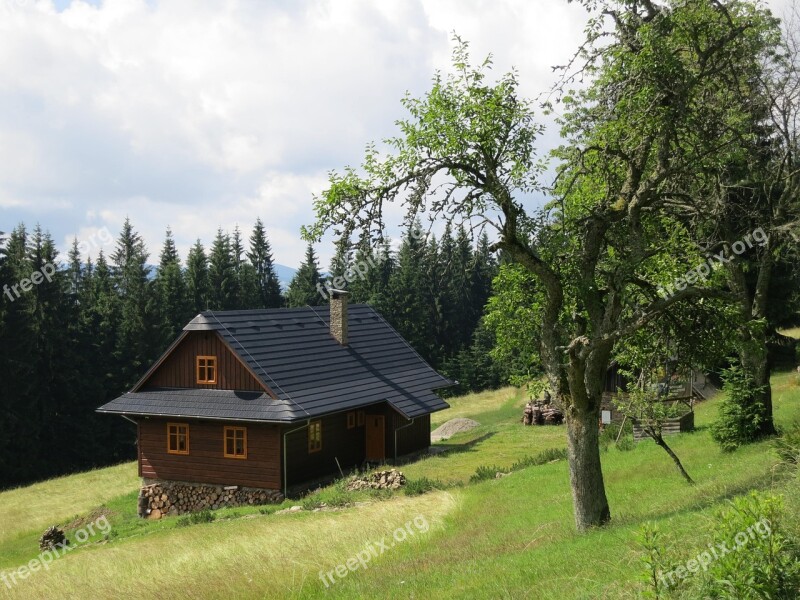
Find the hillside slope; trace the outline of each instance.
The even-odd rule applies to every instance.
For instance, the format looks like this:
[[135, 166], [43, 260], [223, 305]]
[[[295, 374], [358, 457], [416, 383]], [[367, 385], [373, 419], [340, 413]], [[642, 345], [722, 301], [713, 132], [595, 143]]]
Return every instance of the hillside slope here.
[[[99, 535], [11, 587], [0, 582], [0, 597], [196, 598], [623, 598], [637, 595], [641, 552], [636, 542], [638, 529], [644, 521], [658, 521], [672, 543], [688, 548], [706, 546], [709, 517], [730, 497], [754, 489], [796, 490], [796, 482], [771, 469], [776, 461], [766, 441], [725, 455], [711, 441], [707, 427], [715, 412], [714, 401], [697, 407], [697, 432], [670, 438], [688, 470], [698, 482], [694, 487], [685, 485], [662, 450], [647, 441], [626, 452], [612, 447], [602, 456], [614, 521], [613, 526], [579, 536], [574, 530], [566, 464], [563, 460], [517, 470], [505, 477], [470, 483], [469, 478], [480, 465], [506, 468], [523, 456], [564, 446], [564, 428], [525, 428], [518, 422], [524, 400], [519, 390], [510, 389], [453, 399], [450, 413], [438, 415], [434, 427], [453, 415], [474, 418], [482, 426], [443, 442], [450, 452], [402, 466], [411, 483], [423, 488], [423, 477], [449, 482], [445, 489], [412, 496], [400, 493], [353, 496], [334, 485], [297, 503], [308, 510], [275, 514], [273, 509], [246, 508], [218, 510], [214, 522], [191, 524], [184, 518], [143, 521], [135, 518], [136, 481], [134, 464], [80, 474], [0, 494], [0, 572], [9, 573], [37, 556], [36, 539], [47, 524], [69, 524], [72, 532], [102, 514], [113, 527], [107, 539]], [[800, 389], [792, 373], [775, 376], [775, 406], [779, 425], [800, 419]], [[786, 494], [789, 511], [800, 515], [798, 493]], [[312, 511], [322, 503], [352, 505], [335, 511]]]

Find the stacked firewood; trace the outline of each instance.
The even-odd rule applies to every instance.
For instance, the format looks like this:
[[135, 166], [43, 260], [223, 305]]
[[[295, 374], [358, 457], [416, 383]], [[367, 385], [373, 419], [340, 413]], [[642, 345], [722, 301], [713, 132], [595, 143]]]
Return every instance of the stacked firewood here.
[[521, 421], [525, 425], [558, 425], [564, 422], [564, 414], [560, 409], [552, 405], [539, 401], [531, 401], [525, 407]]
[[406, 483], [406, 479], [403, 473], [395, 469], [379, 471], [363, 477], [357, 477], [350, 480], [347, 485], [347, 490], [380, 489], [397, 489]]
[[51, 526], [44, 532], [39, 541], [39, 546], [40, 550], [45, 551], [51, 550], [57, 547], [62, 547], [69, 543], [63, 531], [55, 526]]
[[194, 485], [164, 482], [141, 487], [139, 501], [139, 516], [157, 519], [165, 515], [175, 515], [207, 509], [215, 510], [224, 507], [264, 504], [283, 501], [281, 492], [270, 490], [241, 488], [237, 486]]

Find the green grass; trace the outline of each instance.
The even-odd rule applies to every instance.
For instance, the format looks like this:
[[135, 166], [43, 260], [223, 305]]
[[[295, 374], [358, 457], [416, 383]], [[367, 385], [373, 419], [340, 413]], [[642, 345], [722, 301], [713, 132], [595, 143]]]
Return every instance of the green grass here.
[[[120, 476], [130, 465], [112, 468], [106, 484], [117, 477], [115, 497], [112, 484], [94, 499], [81, 496], [81, 482], [104, 473], [99, 471], [0, 494], [5, 537], [0, 544], [0, 570], [14, 568], [37, 555], [36, 539], [47, 524], [69, 522], [76, 511], [86, 518], [103, 510], [114, 527], [111, 538], [78, 548], [8, 591], [0, 582], [0, 597], [25, 598], [71, 597], [314, 598], [628, 598], [638, 596], [641, 552], [636, 543], [638, 529], [644, 521], [658, 521], [670, 544], [686, 549], [705, 547], [710, 517], [727, 499], [753, 489], [772, 489], [786, 496], [789, 525], [800, 531], [800, 483], [774, 467], [777, 461], [767, 440], [724, 455], [712, 442], [707, 429], [715, 414], [715, 402], [697, 406], [698, 431], [668, 438], [698, 485], [686, 486], [664, 451], [647, 441], [624, 453], [612, 447], [603, 454], [604, 471], [614, 524], [581, 536], [574, 529], [566, 461], [526, 467], [503, 477], [470, 484], [469, 478], [481, 464], [508, 467], [521, 458], [565, 446], [564, 427], [523, 427], [518, 421], [525, 400], [517, 389], [507, 389], [452, 400], [453, 410], [435, 416], [434, 426], [454, 416], [467, 416], [482, 423], [478, 429], [444, 442], [451, 452], [401, 467], [409, 479], [427, 478], [457, 485], [416, 495], [347, 493], [340, 482], [314, 493], [301, 502], [312, 508], [321, 504], [350, 506], [331, 511], [272, 514], [257, 507], [219, 510], [214, 521], [178, 527], [179, 518], [145, 521], [135, 518], [136, 479], [132, 475]], [[329, 571], [415, 518], [424, 518], [431, 530], [415, 534], [326, 588], [318, 574]], [[781, 427], [800, 419], [800, 388], [793, 373], [780, 373], [773, 379], [776, 419]], [[66, 482], [80, 509], [56, 494]], [[13, 523], [5, 519], [7, 508], [15, 508]], [[28, 492], [35, 508], [27, 510]]]
[[796, 339], [800, 339], [800, 327], [797, 327], [785, 330], [784, 330], [780, 332], [784, 335], [795, 338]]

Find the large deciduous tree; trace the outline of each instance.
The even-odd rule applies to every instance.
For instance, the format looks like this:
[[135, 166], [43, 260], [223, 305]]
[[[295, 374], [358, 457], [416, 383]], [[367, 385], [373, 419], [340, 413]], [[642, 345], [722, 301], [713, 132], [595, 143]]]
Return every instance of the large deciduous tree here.
[[[432, 89], [421, 98], [407, 97], [402, 101], [410, 116], [398, 123], [402, 134], [386, 142], [391, 151], [384, 155], [370, 145], [360, 172], [352, 168], [331, 175], [328, 188], [315, 200], [316, 222], [303, 230], [306, 237], [315, 240], [331, 227], [348, 236], [358, 231], [364, 239], [381, 238], [385, 203], [402, 202], [410, 222], [419, 215], [484, 223], [497, 231], [495, 246], [535, 281], [535, 313], [539, 323], [538, 355], [556, 400], [565, 407], [570, 477], [577, 528], [583, 530], [610, 520], [598, 444], [598, 422], [605, 375], [616, 344], [632, 335], [669, 308], [687, 300], [717, 295], [705, 285], [684, 285], [666, 298], [656, 293], [678, 272], [694, 266], [697, 255], [680, 215], [673, 212], [670, 201], [689, 177], [711, 173], [726, 161], [741, 132], [721, 130], [720, 122], [732, 125], [737, 107], [705, 103], [705, 99], [743, 60], [758, 60], [764, 49], [762, 14], [749, 4], [726, 4], [695, 0], [675, 0], [663, 5], [645, 0], [587, 3], [594, 14], [580, 54], [589, 85], [579, 92], [568, 95], [562, 133], [570, 144], [559, 153], [561, 164], [556, 203], [540, 214], [525, 210], [526, 195], [538, 189], [534, 144], [539, 131], [529, 102], [519, 96], [517, 75], [513, 71], [490, 83], [486, 79], [490, 61], [471, 67], [466, 45], [458, 41], [453, 57], [454, 73], [435, 76]], [[611, 17], [611, 27], [604, 27], [603, 17]]]

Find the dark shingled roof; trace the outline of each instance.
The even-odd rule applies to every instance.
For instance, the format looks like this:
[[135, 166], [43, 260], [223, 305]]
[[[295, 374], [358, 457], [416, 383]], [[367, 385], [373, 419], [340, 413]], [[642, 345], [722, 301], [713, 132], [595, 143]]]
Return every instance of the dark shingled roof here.
[[194, 318], [183, 330], [212, 330], [217, 332], [270, 390], [278, 396], [277, 401], [264, 393], [205, 389], [148, 389], [127, 393], [98, 409], [99, 412], [133, 415], [156, 415], [215, 419], [284, 422], [296, 421], [386, 401], [408, 419], [449, 408], [433, 391], [453, 384], [430, 367], [376, 311], [367, 305], [353, 304], [348, 307], [348, 346], [342, 346], [330, 335], [328, 307], [229, 311], [206, 311]]

